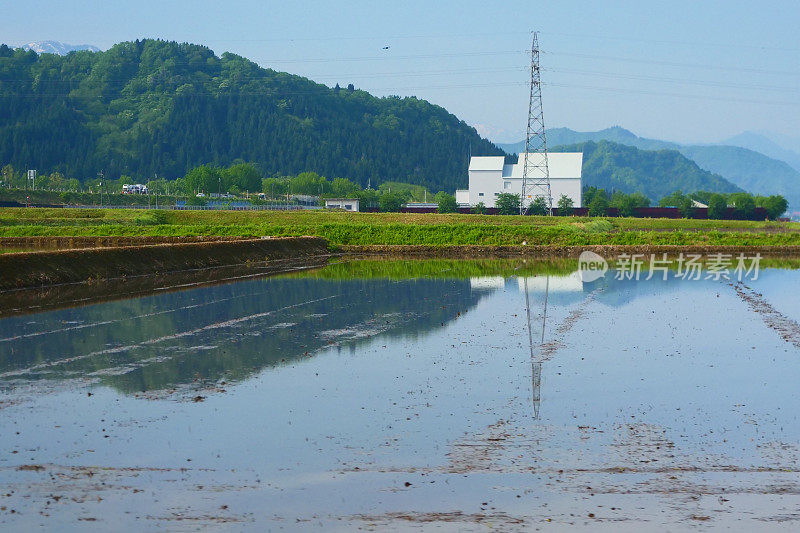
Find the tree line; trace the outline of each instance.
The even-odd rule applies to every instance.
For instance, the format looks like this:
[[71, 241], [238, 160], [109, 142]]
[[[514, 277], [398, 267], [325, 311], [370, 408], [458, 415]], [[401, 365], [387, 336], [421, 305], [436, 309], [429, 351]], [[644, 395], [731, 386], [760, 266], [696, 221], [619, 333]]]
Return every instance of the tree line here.
[[[763, 208], [770, 219], [774, 220], [783, 215], [788, 207], [788, 201], [781, 195], [761, 196], [740, 192], [726, 194], [703, 191], [686, 194], [680, 191], [676, 191], [660, 199], [658, 207], [673, 207], [679, 209], [682, 218], [694, 218], [701, 203], [707, 206], [707, 216], [711, 219], [724, 219], [731, 207], [736, 218], [749, 219], [754, 216], [756, 208]], [[587, 208], [588, 216], [607, 216], [610, 209], [616, 209], [618, 216], [633, 217], [637, 208], [651, 207], [651, 200], [640, 192], [628, 194], [617, 190], [610, 194], [604, 189], [590, 186], [583, 189], [583, 205]], [[495, 203], [498, 213], [505, 215], [520, 214], [520, 194], [502, 193], [497, 196]], [[572, 215], [574, 211], [574, 204], [571, 198], [562, 194], [555, 205], [558, 215]], [[546, 214], [548, 210], [547, 201], [542, 197], [536, 197], [526, 211], [530, 214]], [[487, 208], [480, 202], [471, 211], [478, 213], [485, 213]]]
[[296, 175], [308, 170], [331, 176], [346, 176], [363, 188], [390, 180], [426, 185], [438, 190], [452, 190], [465, 185], [469, 155], [502, 155], [502, 151], [478, 135], [475, 129], [440, 107], [415, 97], [375, 97], [353, 85], [329, 87], [305, 78], [265, 68], [232, 53], [217, 54], [201, 45], [147, 39], [120, 43], [103, 52], [74, 52], [62, 57], [0, 46], [0, 160], [21, 168], [35, 168], [48, 176], [57, 173], [84, 181], [94, 180], [101, 171], [107, 176], [131, 176], [137, 183], [156, 176], [175, 178], [204, 163], [225, 168], [239, 160], [255, 162], [269, 177], [282, 173]]
[[[379, 207], [381, 211], [399, 211], [407, 203], [429, 201], [436, 203], [440, 213], [458, 212], [458, 206], [454, 196], [443, 191], [432, 195], [425, 186], [393, 181], [383, 182], [374, 189], [347, 178], [338, 177], [330, 179], [315, 172], [302, 172], [296, 175], [277, 175], [266, 177], [257, 164], [238, 161], [227, 167], [206, 164], [192, 168], [183, 176], [173, 180], [157, 179], [146, 181], [149, 192], [155, 194], [189, 197], [192, 203], [206, 203], [196, 198], [215, 194], [258, 195], [253, 202], [295, 197], [300, 195], [324, 198], [339, 197], [358, 198], [365, 207]], [[660, 198], [657, 206], [677, 208], [685, 219], [694, 217], [699, 203], [708, 206], [707, 217], [713, 219], [726, 218], [728, 208], [733, 208], [736, 218], [751, 219], [757, 207], [764, 208], [769, 218], [774, 220], [784, 214], [789, 204], [782, 195], [759, 196], [744, 192], [724, 193], [701, 191], [685, 194], [679, 190]], [[651, 200], [641, 192], [627, 193], [617, 190], [610, 193], [602, 188], [588, 186], [583, 189], [583, 205], [587, 208], [589, 216], [606, 216], [613, 207], [620, 216], [633, 216], [637, 208], [651, 207]], [[135, 183], [132, 178], [124, 175], [112, 180], [101, 176], [83, 181], [65, 177], [58, 171], [48, 174], [36, 174], [35, 188], [55, 191], [74, 192], [86, 190], [93, 193], [120, 194], [124, 184]], [[34, 186], [26, 174], [7, 163], [2, 169], [2, 188], [28, 189]], [[501, 193], [496, 199], [497, 213], [508, 215], [519, 213], [521, 200], [519, 194]], [[549, 208], [544, 197], [536, 197], [527, 209], [528, 214], [545, 215]], [[572, 214], [574, 206], [572, 199], [562, 194], [555, 203], [560, 215]], [[487, 213], [487, 207], [481, 202], [471, 208], [472, 213]]]

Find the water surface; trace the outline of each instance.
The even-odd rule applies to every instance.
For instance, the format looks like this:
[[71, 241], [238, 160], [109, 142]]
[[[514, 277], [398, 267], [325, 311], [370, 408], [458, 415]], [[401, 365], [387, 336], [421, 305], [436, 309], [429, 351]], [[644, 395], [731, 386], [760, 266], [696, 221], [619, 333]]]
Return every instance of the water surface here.
[[17, 531], [33, 528], [127, 530], [219, 528], [223, 530], [304, 529], [567, 529], [651, 530], [723, 527], [753, 529], [796, 528], [800, 514], [798, 394], [800, 343], [800, 271], [768, 268], [757, 281], [603, 280], [583, 284], [570, 263], [424, 261], [420, 262], [358, 262], [331, 265], [319, 270], [227, 283], [0, 319], [0, 524]]

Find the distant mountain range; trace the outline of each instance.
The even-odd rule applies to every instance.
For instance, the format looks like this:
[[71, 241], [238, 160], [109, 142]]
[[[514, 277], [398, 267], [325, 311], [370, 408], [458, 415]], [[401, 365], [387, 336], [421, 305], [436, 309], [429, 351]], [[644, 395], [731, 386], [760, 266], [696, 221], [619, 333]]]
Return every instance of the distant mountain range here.
[[[176, 178], [198, 164], [229, 165], [238, 160], [257, 162], [266, 176], [314, 171], [329, 177], [347, 177], [363, 185], [397, 180], [449, 191], [466, 186], [468, 155], [498, 155], [522, 151], [522, 143], [496, 146], [479, 136], [476, 130], [442, 108], [416, 98], [375, 97], [352, 86], [331, 88], [298, 76], [263, 68], [230, 52], [217, 56], [205, 46], [153, 40], [119, 43], [104, 53], [92, 45], [71, 45], [54, 41], [31, 42], [23, 48], [42, 54], [58, 54], [32, 60], [31, 55], [0, 44], [0, 94], [6, 106], [0, 116], [0, 166], [9, 163], [19, 169], [31, 164], [41, 172], [58, 171], [70, 177], [92, 177], [102, 170], [107, 177], [126, 174], [141, 180], [156, 173]], [[596, 132], [579, 132], [564, 128], [548, 130], [548, 144], [583, 151], [585, 183], [629, 192], [642, 191], [654, 200], [679, 188], [687, 192], [703, 189], [725, 192], [742, 189], [761, 194], [784, 194], [792, 206], [800, 206], [800, 172], [790, 164], [800, 158], [789, 146], [752, 132], [730, 139], [731, 145], [684, 145], [639, 137], [624, 128], [615, 127]], [[97, 53], [69, 54], [80, 49]]]
[[572, 152], [581, 151], [583, 155], [582, 177], [584, 186], [593, 186], [611, 191], [621, 191], [626, 193], [641, 192], [655, 202], [677, 190], [692, 192], [700, 190], [729, 193], [743, 190], [721, 176], [700, 168], [697, 164], [675, 150], [643, 150], [627, 145], [603, 140], [556, 147], [554, 150]]
[[[756, 194], [783, 194], [793, 208], [800, 207], [800, 170], [792, 166], [786, 159], [780, 160], [766, 155], [751, 148], [735, 145], [686, 145], [665, 141], [640, 137], [622, 127], [616, 126], [611, 128], [593, 132], [580, 132], [565, 128], [555, 128], [547, 131], [548, 146], [555, 148], [560, 145], [573, 145], [588, 142], [608, 141], [648, 151], [670, 150], [678, 152], [693, 161], [702, 169], [718, 175], [740, 188]], [[768, 149], [774, 155], [782, 154], [791, 161], [793, 152], [780, 146], [761, 135], [749, 133], [732, 138], [733, 142]], [[512, 154], [524, 150], [524, 142], [509, 144], [497, 144], [502, 149]], [[689, 188], [683, 187], [684, 192], [689, 192]]]
[[[778, 143], [765, 135], [748, 131], [723, 141], [722, 144], [736, 146], [746, 148], [753, 151], [759, 152], [771, 158], [786, 162], [796, 170], [800, 171], [800, 152]], [[800, 143], [798, 143], [798, 150], [800, 150]]]
[[35, 41], [24, 45], [20, 48], [27, 50], [32, 50], [40, 54], [45, 53], [55, 54], [63, 56], [73, 51], [81, 51], [86, 50], [94, 52], [98, 52], [101, 50], [97, 47], [92, 45], [86, 44], [73, 45], [56, 41]]

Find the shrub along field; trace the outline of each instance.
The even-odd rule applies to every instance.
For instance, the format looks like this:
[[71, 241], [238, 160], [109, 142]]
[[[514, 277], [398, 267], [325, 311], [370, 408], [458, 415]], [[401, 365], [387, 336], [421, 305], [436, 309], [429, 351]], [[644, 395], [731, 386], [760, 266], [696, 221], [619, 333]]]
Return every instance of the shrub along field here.
[[276, 236], [312, 235], [324, 237], [333, 245], [518, 245], [522, 243], [554, 246], [611, 244], [620, 245], [737, 245], [770, 246], [800, 245], [800, 224], [796, 223], [710, 220], [566, 217], [387, 213], [353, 213], [318, 211], [169, 211], [112, 209], [0, 208], [0, 237], [31, 236]]

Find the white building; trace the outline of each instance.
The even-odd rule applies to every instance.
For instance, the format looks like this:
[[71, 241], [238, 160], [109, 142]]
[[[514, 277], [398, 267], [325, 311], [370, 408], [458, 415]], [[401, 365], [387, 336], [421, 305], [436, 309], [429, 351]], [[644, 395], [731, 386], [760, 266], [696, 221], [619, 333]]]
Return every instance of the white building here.
[[357, 212], [359, 211], [359, 199], [327, 198], [325, 201], [325, 207], [329, 209], [342, 209], [346, 211]]
[[148, 189], [146, 185], [140, 184], [123, 184], [122, 189], [122, 194], [148, 194]]
[[[504, 156], [472, 157], [469, 166], [469, 190], [456, 190], [456, 199], [459, 204], [474, 206], [481, 202], [487, 207], [495, 207], [495, 197], [503, 192], [521, 195], [524, 160], [521, 153], [516, 164], [505, 164]], [[553, 203], [554, 208], [563, 193], [572, 199], [574, 207], [582, 207], [582, 152], [573, 153], [548, 153], [547, 159]], [[528, 155], [529, 171], [528, 186], [530, 187], [535, 174], [529, 170], [537, 161], [541, 162], [542, 154], [532, 153]], [[522, 199], [525, 206], [529, 205], [533, 200], [533, 195], [529, 194], [527, 199]]]

